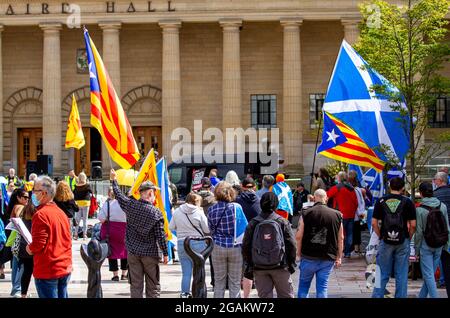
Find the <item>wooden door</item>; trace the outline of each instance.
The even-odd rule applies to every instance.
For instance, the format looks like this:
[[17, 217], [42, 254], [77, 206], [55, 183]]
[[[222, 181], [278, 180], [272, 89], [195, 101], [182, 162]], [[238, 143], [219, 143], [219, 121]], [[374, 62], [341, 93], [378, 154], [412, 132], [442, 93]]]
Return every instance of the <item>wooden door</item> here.
[[29, 129], [19, 129], [18, 134], [18, 141], [19, 145], [18, 150], [18, 175], [21, 177], [25, 175], [26, 165], [28, 160], [36, 161], [38, 155], [43, 155], [43, 139], [42, 128], [33, 128]]
[[145, 159], [147, 155], [152, 148], [159, 153], [161, 157], [162, 145], [161, 143], [162, 139], [162, 128], [156, 126], [154, 127], [133, 127], [133, 134], [135, 138], [141, 157], [139, 161], [135, 166], [134, 169], [139, 170], [141, 165]]
[[85, 140], [85, 145], [79, 150], [75, 149], [75, 172], [77, 175], [81, 172], [83, 172], [87, 175], [89, 176], [90, 174], [90, 167], [91, 155], [90, 150], [91, 138], [90, 140], [91, 134], [90, 135], [91, 128], [82, 128]]

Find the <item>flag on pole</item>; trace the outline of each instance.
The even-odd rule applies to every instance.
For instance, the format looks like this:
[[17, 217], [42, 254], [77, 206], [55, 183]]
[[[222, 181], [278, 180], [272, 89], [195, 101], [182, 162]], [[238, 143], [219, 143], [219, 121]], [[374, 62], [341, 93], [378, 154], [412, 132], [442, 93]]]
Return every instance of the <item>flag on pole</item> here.
[[140, 156], [136, 142], [133, 135], [132, 130], [125, 113], [101, 58], [86, 28], [84, 34], [90, 75], [91, 103], [91, 123], [99, 132], [112, 159], [121, 167], [125, 169], [129, 169], [139, 160]]
[[367, 185], [373, 197], [372, 204], [374, 204], [376, 200], [380, 198], [384, 195], [385, 187], [384, 188], [383, 172], [378, 172], [374, 169], [370, 169], [364, 174], [363, 179], [364, 181]]
[[156, 165], [156, 170], [158, 182], [158, 186], [160, 189], [160, 194], [162, 205], [160, 209], [163, 214], [164, 220], [164, 227], [167, 237], [168, 241], [172, 243], [172, 244], [176, 244], [176, 240], [177, 239], [173, 240], [174, 235], [170, 231], [168, 226], [172, 218], [170, 198], [169, 197], [169, 180], [167, 170], [166, 162], [165, 158], [161, 158]]
[[[277, 210], [281, 210], [293, 215], [293, 195], [291, 190], [289, 186], [286, 182], [282, 181], [283, 182], [278, 182], [273, 185], [272, 188], [272, 192], [278, 197], [279, 203], [277, 207]], [[285, 217], [287, 218], [287, 214]]]
[[352, 164], [373, 168], [379, 171], [383, 170], [385, 164], [365, 142], [361, 138], [353, 129], [327, 112], [323, 112], [324, 120], [322, 143], [318, 148], [317, 152], [324, 156], [340, 161]]
[[348, 171], [352, 171], [350, 170], [356, 171], [357, 175], [357, 178], [361, 186], [361, 187], [365, 188], [366, 186], [366, 184], [364, 180], [363, 181], [364, 172], [361, 166], [353, 164], [349, 164], [348, 167]]
[[[407, 125], [407, 117], [399, 111], [397, 103], [389, 101], [389, 97], [378, 94], [372, 90], [374, 85], [384, 85], [390, 92], [399, 93], [398, 89], [390, 84], [384, 77], [371, 68], [367, 62], [344, 40], [342, 43], [329, 85], [323, 108], [323, 110], [349, 125], [369, 147], [374, 150], [381, 159], [385, 160], [384, 155], [376, 147], [387, 145], [402, 162], [409, 150], [409, 131]], [[406, 104], [401, 103], [400, 108], [407, 110]]]
[[247, 220], [240, 204], [234, 203], [230, 203], [233, 205], [234, 211], [235, 220], [234, 233], [234, 245], [242, 244], [243, 239], [248, 222]]
[[72, 107], [68, 122], [68, 126], [66, 136], [65, 148], [72, 148], [81, 149], [85, 145], [85, 141], [82, 129], [80, 117], [78, 109], [76, 99], [73, 93], [72, 100]]
[[138, 200], [140, 198], [139, 187], [142, 183], [146, 181], [151, 181], [157, 188], [158, 181], [156, 173], [156, 163], [155, 158], [154, 149], [152, 148], [145, 159], [140, 169], [135, 181], [130, 190], [134, 198]]

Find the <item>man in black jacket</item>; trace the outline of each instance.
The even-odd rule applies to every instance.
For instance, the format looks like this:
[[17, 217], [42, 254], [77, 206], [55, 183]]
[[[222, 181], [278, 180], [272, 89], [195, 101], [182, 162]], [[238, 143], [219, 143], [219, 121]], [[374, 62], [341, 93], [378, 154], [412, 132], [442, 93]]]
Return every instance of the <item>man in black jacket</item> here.
[[[278, 203], [278, 198], [273, 192], [266, 192], [262, 197], [260, 202], [261, 210], [260, 216], [252, 219], [247, 226], [242, 245], [243, 260], [247, 265], [244, 276], [250, 279], [254, 278], [257, 291], [260, 298], [273, 298], [273, 288], [275, 287], [278, 298], [293, 298], [294, 294], [291, 276], [295, 271], [296, 264], [295, 260], [296, 256], [296, 245], [293, 232], [288, 221], [275, 213]], [[255, 264], [253, 258], [255, 245], [254, 238], [255, 230], [258, 224], [268, 220], [273, 220], [277, 222], [281, 229], [284, 241], [284, 255], [283, 259], [278, 266], [268, 269], [262, 268]], [[263, 233], [265, 241], [273, 238]]]

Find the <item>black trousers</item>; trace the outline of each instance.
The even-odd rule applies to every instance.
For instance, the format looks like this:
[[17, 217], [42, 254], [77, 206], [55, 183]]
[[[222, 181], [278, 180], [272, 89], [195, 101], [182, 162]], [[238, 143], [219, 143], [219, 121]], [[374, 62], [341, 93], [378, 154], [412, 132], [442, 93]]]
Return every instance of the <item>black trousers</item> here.
[[25, 258], [20, 258], [19, 260], [19, 264], [23, 264], [23, 269], [24, 267], [23, 273], [21, 279], [21, 292], [22, 296], [27, 294], [31, 279], [33, 272], [34, 264], [33, 257], [27, 258], [29, 257]]
[[[113, 271], [111, 272], [118, 271], [119, 269], [118, 264], [118, 260], [116, 259], [108, 259], [109, 263], [109, 271]], [[127, 270], [127, 267], [128, 263], [126, 258], [120, 260], [120, 269], [123, 270]]]
[[[352, 246], [357, 245], [361, 245], [361, 224], [359, 219], [358, 221], [354, 221], [353, 231], [352, 242]], [[352, 249], [353, 251], [353, 248]]]
[[450, 298], [450, 253], [447, 253], [449, 252], [443, 250], [441, 255], [442, 267], [444, 267], [440, 270], [443, 270], [444, 277], [447, 295], [448, 298]]

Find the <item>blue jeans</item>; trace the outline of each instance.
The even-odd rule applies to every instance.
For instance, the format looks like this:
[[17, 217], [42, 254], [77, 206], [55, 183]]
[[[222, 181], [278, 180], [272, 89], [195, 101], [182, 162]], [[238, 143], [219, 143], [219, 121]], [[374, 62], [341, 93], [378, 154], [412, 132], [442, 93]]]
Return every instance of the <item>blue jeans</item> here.
[[344, 255], [346, 256], [350, 256], [351, 252], [352, 243], [353, 239], [353, 235], [354, 219], [343, 219], [344, 237]]
[[316, 275], [316, 298], [327, 298], [328, 280], [334, 266], [334, 261], [330, 260], [313, 260], [302, 258], [299, 266], [300, 272], [298, 295], [298, 298], [308, 298], [309, 289], [314, 275]]
[[385, 289], [391, 275], [392, 270], [394, 267], [394, 273], [396, 285], [395, 296], [397, 298], [406, 298], [407, 296], [408, 275], [410, 248], [410, 239], [406, 239], [402, 244], [396, 245], [386, 244], [382, 239], [381, 241], [376, 259], [377, 267], [375, 286], [372, 296], [374, 298], [384, 298]]
[[21, 279], [24, 269], [23, 265], [19, 264], [19, 260], [17, 257], [13, 256], [12, 261], [11, 259], [12, 264], [11, 281], [12, 285], [12, 289], [10, 295], [13, 296], [16, 294], [21, 293]]
[[420, 248], [420, 265], [422, 273], [423, 279], [423, 284], [418, 296], [420, 298], [427, 298], [428, 294], [432, 298], [438, 298], [437, 287], [435, 281], [435, 273], [437, 268], [439, 264], [442, 251], [442, 247], [438, 248], [432, 248], [428, 246], [424, 239]]
[[69, 275], [56, 279], [35, 279], [35, 283], [39, 298], [68, 298], [67, 286], [70, 279], [70, 273]]
[[[178, 250], [179, 260], [181, 264], [182, 272], [182, 276], [181, 289], [182, 293], [189, 293], [191, 289], [191, 280], [193, 269], [193, 265], [192, 260], [187, 254], [184, 248], [184, 239], [177, 240], [177, 246]], [[204, 241], [190, 241], [190, 245], [193, 251], [200, 252], [205, 249], [206, 245]]]

